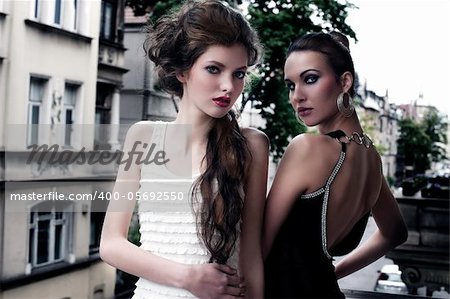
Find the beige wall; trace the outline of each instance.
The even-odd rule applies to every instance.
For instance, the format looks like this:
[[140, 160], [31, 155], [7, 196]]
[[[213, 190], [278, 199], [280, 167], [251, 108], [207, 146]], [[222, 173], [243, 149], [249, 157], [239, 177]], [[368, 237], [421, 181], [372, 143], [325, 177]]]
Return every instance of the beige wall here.
[[[46, 119], [45, 123], [50, 123], [52, 95], [64, 95], [64, 85], [66, 80], [82, 84], [80, 98], [76, 110], [76, 123], [89, 124], [94, 123], [94, 117], [96, 92], [97, 62], [100, 9], [100, 1], [81, 1], [80, 10], [90, 12], [81, 14], [79, 30], [84, 31], [84, 35], [93, 38], [90, 42], [76, 40], [57, 33], [47, 32], [25, 24], [25, 19], [32, 19], [31, 11], [34, 1], [10, 1], [11, 11], [14, 16], [9, 18], [11, 27], [10, 34], [15, 37], [8, 42], [8, 66], [4, 72], [7, 79], [6, 83], [5, 108], [4, 126], [8, 124], [27, 124], [27, 110], [30, 75], [41, 75], [49, 78], [48, 86], [42, 108], [42, 113]], [[88, 28], [85, 23], [89, 24]]]
[[[6, 70], [9, 63], [8, 56], [8, 47], [7, 47], [9, 39], [9, 21], [10, 17], [8, 15], [0, 18], [0, 56], [4, 58], [0, 63], [0, 86], [3, 88], [0, 88], [0, 120], [5, 120], [5, 109], [6, 85]], [[10, 1], [5, 1], [1, 0], [0, 3], [0, 12], [9, 14], [9, 9]], [[4, 125], [3, 121], [0, 121], [0, 149], [4, 148], [4, 139], [2, 134]]]
[[448, 125], [447, 136], [447, 140], [446, 151], [446, 155], [447, 159], [450, 159], [450, 124]]
[[[94, 127], [97, 73], [97, 67], [99, 46], [100, 16], [101, 0], [79, 0], [78, 4], [80, 11], [78, 28], [73, 32], [93, 39], [87, 41], [25, 24], [28, 19], [62, 29], [67, 25], [63, 18], [63, 26], [51, 25], [51, 0], [40, 1], [43, 13], [42, 18], [34, 19], [34, 0], [8, 1], [0, 0], [0, 10], [9, 14], [0, 21], [0, 55], [6, 57], [0, 65], [0, 149], [5, 146], [9, 149], [24, 150], [26, 141], [25, 134], [20, 132], [27, 122], [29, 85], [30, 75], [49, 77], [47, 91], [41, 107], [41, 113], [45, 118], [45, 123], [51, 123], [53, 94], [64, 95], [65, 81], [81, 84], [80, 94], [75, 109], [75, 121], [79, 124], [91, 124], [89, 132], [84, 132], [80, 145], [92, 148]], [[57, 276], [53, 278], [25, 285], [6, 291], [0, 291], [0, 299], [11, 298], [93, 298], [94, 289], [104, 287], [104, 297], [112, 298], [115, 280], [115, 270], [100, 261], [83, 269]], [[28, 242], [28, 222], [29, 213], [23, 212], [29, 209], [32, 203], [26, 201], [21, 203], [14, 203], [13, 210], [23, 208], [21, 212], [14, 212], [5, 207], [5, 211], [0, 219], [0, 246], [0, 278], [4, 279], [20, 277], [27, 274]], [[75, 202], [74, 207], [71, 244], [66, 262], [75, 262], [89, 257], [90, 227], [89, 202]], [[86, 182], [69, 185], [57, 185], [54, 180], [55, 190], [66, 193], [92, 193], [94, 187]], [[14, 180], [19, 181], [29, 177], [32, 170], [18, 166], [16, 152], [6, 158], [11, 169], [19, 169], [19, 176]], [[32, 191], [46, 193], [52, 189], [39, 182], [34, 185], [26, 187], [12, 188], [6, 187], [6, 192], [28, 192]]]
[[100, 262], [88, 268], [76, 271], [69, 274], [56, 277], [44, 280], [24, 286], [3, 292], [0, 296], [1, 299], [34, 298], [63, 298], [67, 297], [71, 299], [93, 299], [95, 289], [102, 287], [104, 291], [103, 296], [106, 298], [112, 298], [114, 287], [115, 269], [105, 264]]
[[[6, 88], [0, 88], [0, 120], [5, 120], [5, 100]], [[0, 86], [4, 86], [6, 85], [5, 78], [5, 61], [0, 61]], [[0, 121], [0, 150], [4, 149], [5, 146], [4, 141], [4, 134], [3, 136], [4, 128], [4, 122]], [[0, 173], [0, 177], [2, 177], [1, 175]], [[0, 43], [1, 45], [1, 40]]]
[[[27, 189], [23, 188], [23, 184], [12, 185], [7, 183], [6, 186], [5, 228], [4, 239], [8, 241], [4, 245], [3, 251], [4, 253], [3, 273], [1, 273], [3, 278], [10, 278], [25, 274], [28, 257], [28, 233], [29, 211], [32, 207], [34, 203], [30, 201], [25, 201], [13, 202], [9, 200], [9, 193], [19, 193], [34, 192], [43, 194], [47, 193], [52, 189], [47, 186], [38, 187], [41, 183], [27, 184]], [[74, 209], [72, 226], [73, 232], [73, 246], [67, 251], [74, 255], [77, 259], [84, 258], [88, 256], [89, 243], [86, 245], [81, 241], [76, 240], [85, 239], [89, 242], [89, 215], [83, 215], [77, 211], [81, 211], [81, 202], [74, 202]], [[78, 187], [78, 192], [87, 192], [87, 190], [83, 190]], [[55, 191], [66, 191], [61, 188], [55, 188]], [[81, 248], [82, 244], [87, 248]]]
[[[26, 270], [28, 258], [28, 234], [29, 212], [33, 206], [40, 202], [24, 201], [10, 201], [10, 194], [27, 193], [35, 192], [36, 193], [45, 194], [52, 190], [55, 192], [66, 194], [93, 194], [95, 190], [99, 191], [104, 190], [111, 191], [113, 186], [112, 182], [95, 182], [91, 183], [81, 182], [51, 182], [6, 182], [5, 198], [4, 229], [3, 239], [8, 241], [3, 244], [2, 252], [3, 254], [3, 267], [0, 276], [4, 278], [11, 278], [26, 274]], [[91, 201], [70, 201], [73, 207], [71, 230], [71, 243], [67, 251], [66, 262], [74, 262], [85, 259], [89, 257], [90, 233], [90, 219]]]

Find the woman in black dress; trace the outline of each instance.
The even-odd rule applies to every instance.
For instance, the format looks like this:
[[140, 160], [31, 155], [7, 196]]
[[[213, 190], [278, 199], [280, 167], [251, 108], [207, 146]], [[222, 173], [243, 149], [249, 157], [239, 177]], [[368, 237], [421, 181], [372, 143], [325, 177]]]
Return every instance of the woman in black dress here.
[[[285, 81], [289, 91], [289, 99], [298, 118], [307, 126], [317, 126], [320, 134], [301, 134], [291, 141], [281, 161], [268, 198], [265, 219], [263, 248], [266, 259], [265, 277], [266, 298], [344, 298], [337, 283], [338, 279], [356, 271], [381, 257], [389, 250], [405, 241], [407, 237], [407, 230], [397, 204], [383, 176], [381, 159], [370, 139], [363, 131], [353, 105], [355, 72], [346, 37], [338, 32], [309, 34], [293, 41], [288, 50], [285, 66]], [[371, 213], [379, 229], [364, 243], [354, 251], [361, 239]], [[348, 254], [339, 264], [333, 266], [333, 257]]]

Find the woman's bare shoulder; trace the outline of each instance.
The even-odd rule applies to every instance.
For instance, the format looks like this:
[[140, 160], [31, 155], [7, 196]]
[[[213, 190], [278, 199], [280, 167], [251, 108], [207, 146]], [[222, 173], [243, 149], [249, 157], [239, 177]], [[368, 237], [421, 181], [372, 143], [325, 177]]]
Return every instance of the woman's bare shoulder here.
[[140, 141], [142, 142], [150, 140], [151, 137], [156, 126], [160, 126], [166, 124], [162, 122], [148, 121], [140, 121], [133, 124], [128, 128], [126, 136], [126, 140], [132, 142], [136, 141]]
[[266, 134], [263, 132], [255, 128], [251, 127], [241, 127], [241, 130], [242, 134], [247, 141], [251, 148], [252, 147], [261, 147], [268, 148], [269, 144], [269, 140]]
[[314, 156], [321, 156], [330, 150], [333, 151], [338, 148], [337, 143], [331, 138], [327, 136], [319, 134], [304, 133], [297, 136], [291, 140], [288, 146], [288, 150], [293, 151], [297, 153], [301, 156], [305, 156], [309, 157]]
[[323, 135], [306, 133], [299, 135], [292, 139], [287, 148], [283, 157], [283, 163], [291, 165], [296, 165], [295, 170], [297, 176], [302, 178], [304, 187], [304, 189], [308, 191], [315, 190], [323, 184], [327, 176], [336, 162], [339, 156], [340, 148], [339, 144], [331, 138]]

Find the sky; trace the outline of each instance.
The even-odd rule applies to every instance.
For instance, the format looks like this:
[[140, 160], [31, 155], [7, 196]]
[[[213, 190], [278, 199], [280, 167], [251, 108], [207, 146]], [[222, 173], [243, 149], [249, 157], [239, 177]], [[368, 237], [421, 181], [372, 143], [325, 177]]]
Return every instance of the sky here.
[[419, 94], [423, 93], [423, 100], [419, 104], [433, 105], [446, 114], [450, 116], [450, 0], [418, 0], [414, 1], [400, 0], [347, 0], [360, 8], [349, 10], [347, 22], [355, 32], [358, 40], [356, 44], [351, 41], [350, 50], [354, 60], [355, 68], [362, 84], [366, 81], [367, 87], [378, 95], [383, 96], [388, 89], [389, 95], [389, 102], [400, 104], [407, 104], [419, 99]]

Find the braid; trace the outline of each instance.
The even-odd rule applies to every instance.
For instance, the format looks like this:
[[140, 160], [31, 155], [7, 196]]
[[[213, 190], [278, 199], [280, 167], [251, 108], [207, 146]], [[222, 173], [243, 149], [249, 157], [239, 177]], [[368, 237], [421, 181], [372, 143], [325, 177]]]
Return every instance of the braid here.
[[195, 198], [198, 188], [203, 198], [201, 212], [197, 214], [202, 224], [200, 232], [211, 255], [211, 261], [225, 263], [229, 258], [238, 237], [237, 226], [241, 218], [244, 196], [242, 192], [246, 176], [250, 154], [247, 143], [240, 130], [234, 112], [230, 111], [225, 117], [218, 119], [216, 124], [209, 133], [205, 159], [208, 167], [195, 184], [192, 194]]

